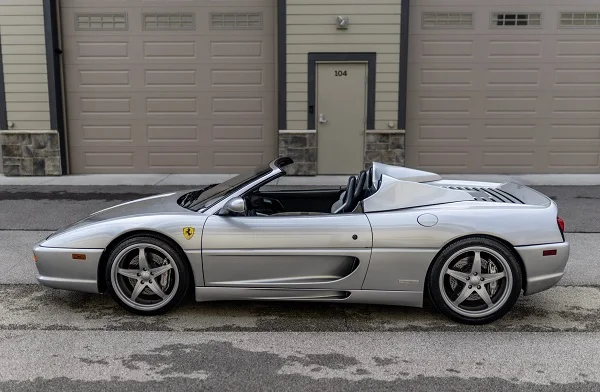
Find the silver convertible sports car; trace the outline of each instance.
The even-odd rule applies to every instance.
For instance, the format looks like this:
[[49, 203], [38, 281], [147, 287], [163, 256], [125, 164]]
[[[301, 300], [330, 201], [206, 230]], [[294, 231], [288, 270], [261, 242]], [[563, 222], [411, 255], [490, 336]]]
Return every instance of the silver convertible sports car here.
[[49, 287], [95, 293], [109, 292], [120, 306], [132, 312], [147, 315], [162, 313], [174, 307], [193, 289], [197, 301], [239, 300], [315, 301], [399, 305], [421, 307], [427, 295], [439, 310], [452, 319], [463, 323], [484, 324], [500, 318], [512, 308], [522, 291], [528, 295], [548, 289], [561, 279], [569, 254], [569, 245], [564, 238], [564, 224], [553, 201], [529, 187], [510, 182], [504, 184], [444, 180], [436, 174], [378, 163], [348, 179], [347, 186], [327, 189], [274, 189], [270, 184], [285, 174], [285, 168], [294, 162], [289, 158], [279, 158], [269, 164], [221, 183], [196, 190], [158, 195], [126, 203], [100, 211], [50, 236], [34, 248], [39, 283]]

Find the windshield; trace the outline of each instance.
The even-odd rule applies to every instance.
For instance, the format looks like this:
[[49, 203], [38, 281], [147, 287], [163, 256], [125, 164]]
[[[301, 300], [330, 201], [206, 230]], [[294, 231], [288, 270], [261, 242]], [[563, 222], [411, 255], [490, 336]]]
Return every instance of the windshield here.
[[264, 176], [272, 171], [272, 167], [268, 166], [262, 166], [232, 178], [222, 183], [210, 185], [202, 189], [187, 193], [178, 199], [178, 204], [185, 208], [189, 209], [193, 211], [198, 211], [204, 208], [208, 208], [240, 188]]

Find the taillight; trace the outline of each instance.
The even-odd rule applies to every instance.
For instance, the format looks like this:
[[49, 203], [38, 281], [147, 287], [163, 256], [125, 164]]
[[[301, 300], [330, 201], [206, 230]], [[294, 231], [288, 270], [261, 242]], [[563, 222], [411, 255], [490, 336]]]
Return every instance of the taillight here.
[[564, 220], [562, 218], [558, 217], [557, 216], [557, 221], [559, 228], [561, 232], [561, 234], [564, 234], [565, 226]]

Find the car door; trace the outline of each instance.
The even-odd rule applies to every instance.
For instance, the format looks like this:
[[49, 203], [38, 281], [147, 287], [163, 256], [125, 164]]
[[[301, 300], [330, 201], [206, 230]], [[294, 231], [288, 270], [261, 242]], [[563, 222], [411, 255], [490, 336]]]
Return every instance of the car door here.
[[203, 231], [202, 250], [205, 286], [307, 289], [325, 289], [356, 290], [361, 288], [369, 264], [372, 245], [372, 233], [370, 224], [365, 214], [331, 214], [300, 216], [226, 216], [214, 215], [209, 217]]

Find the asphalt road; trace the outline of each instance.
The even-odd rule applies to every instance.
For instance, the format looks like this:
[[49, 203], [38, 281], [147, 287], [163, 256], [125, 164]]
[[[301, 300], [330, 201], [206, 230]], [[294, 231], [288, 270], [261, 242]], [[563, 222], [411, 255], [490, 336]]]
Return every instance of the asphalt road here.
[[142, 318], [122, 311], [110, 297], [47, 289], [37, 285], [30, 247], [48, 234], [99, 209], [147, 195], [178, 189], [171, 187], [0, 187], [0, 391], [135, 391], [224, 390], [247, 391], [365, 391], [409, 390], [414, 391], [454, 391], [475, 390], [498, 391], [600, 391], [600, 270], [597, 256], [600, 252], [600, 187], [537, 187], [558, 202], [561, 215], [565, 219], [572, 252], [566, 274], [557, 287], [532, 296], [521, 297], [513, 311], [495, 324], [473, 327], [456, 324], [441, 316], [428, 301], [423, 309], [349, 304], [232, 302], [198, 303], [189, 300], [168, 315]]

